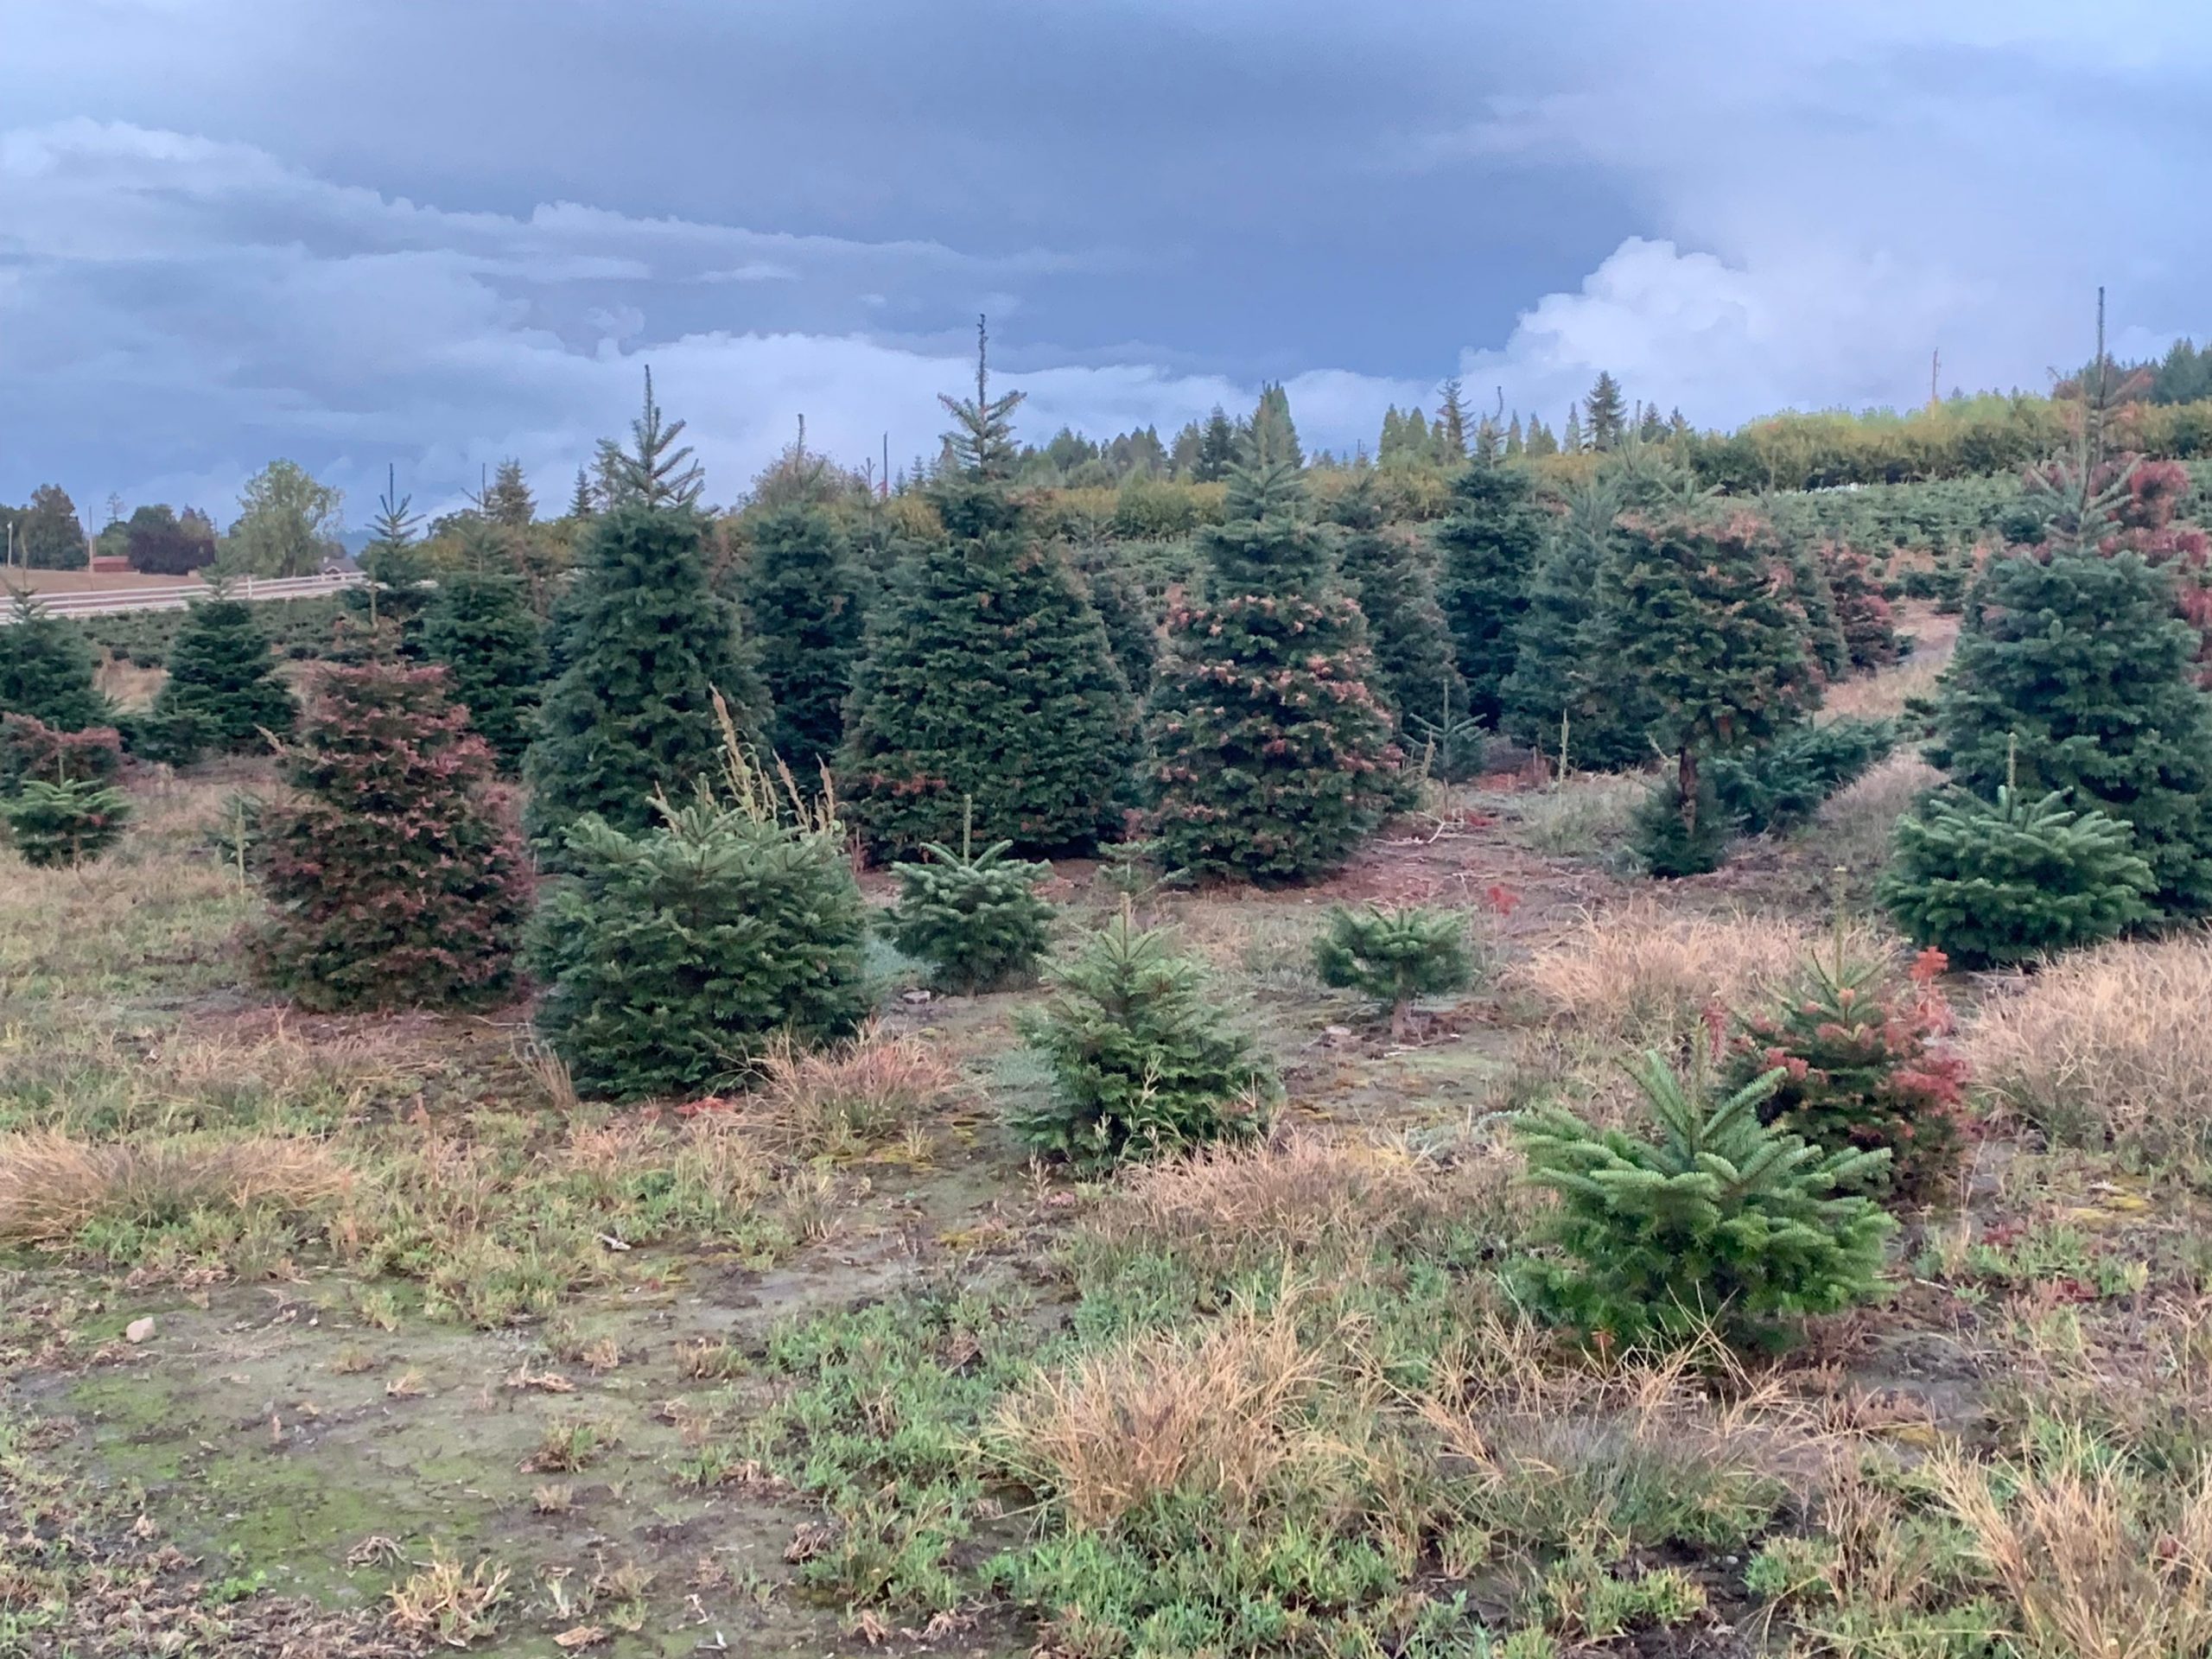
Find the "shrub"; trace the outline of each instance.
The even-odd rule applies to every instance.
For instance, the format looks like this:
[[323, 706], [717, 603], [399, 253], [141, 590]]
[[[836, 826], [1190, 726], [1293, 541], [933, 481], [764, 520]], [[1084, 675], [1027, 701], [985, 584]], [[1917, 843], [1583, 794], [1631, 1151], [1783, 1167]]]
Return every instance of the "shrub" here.
[[864, 907], [840, 837], [831, 830], [785, 825], [770, 815], [703, 803], [666, 811], [664, 828], [632, 835], [588, 816], [569, 831], [567, 843], [574, 875], [554, 890], [534, 932], [533, 958], [548, 985], [537, 1024], [583, 1094], [620, 1100], [682, 1093], [746, 1075], [779, 1033], [807, 1045], [849, 1035], [863, 1018]]
[[72, 778], [106, 783], [120, 772], [123, 756], [119, 734], [112, 727], [94, 727], [76, 730], [58, 730], [30, 715], [0, 713], [0, 793], [9, 792], [31, 779], [57, 783]]
[[301, 798], [264, 814], [251, 860], [272, 911], [257, 942], [258, 964], [268, 981], [307, 1007], [318, 1009], [480, 1005], [504, 998], [513, 988], [515, 957], [531, 892], [527, 858], [505, 804], [486, 796], [493, 757], [461, 709], [447, 697], [445, 670], [373, 661], [358, 665], [327, 664], [320, 671], [297, 746], [287, 751], [286, 770]]
[[1050, 872], [1046, 865], [1007, 858], [1011, 842], [1001, 841], [970, 855], [931, 842], [924, 849], [927, 859], [893, 867], [900, 885], [900, 899], [889, 918], [889, 933], [900, 951], [931, 964], [936, 982], [952, 990], [969, 992], [992, 988], [1028, 977], [1046, 946], [1053, 911], [1035, 892], [1036, 882]]
[[1215, 1005], [1215, 990], [1202, 964], [1176, 954], [1159, 930], [1140, 930], [1124, 915], [1095, 935], [1075, 960], [1055, 976], [1056, 993], [1041, 1009], [1025, 1011], [1017, 1022], [1025, 1040], [1043, 1056], [1052, 1071], [1052, 1097], [1045, 1106], [1015, 1117], [1015, 1132], [1035, 1148], [1080, 1162], [1101, 1163], [1253, 1134], [1262, 1126], [1262, 1106], [1275, 1087], [1272, 1069]]
[[1716, 757], [1710, 770], [1721, 810], [1748, 834], [1791, 830], [1809, 820], [1829, 797], [1863, 775], [1893, 750], [1897, 736], [1890, 721], [1842, 718], [1821, 725], [1802, 724], [1761, 747]]
[[185, 764], [207, 751], [239, 754], [264, 748], [270, 734], [280, 738], [289, 733], [297, 713], [293, 696], [276, 677], [270, 641], [251, 604], [218, 593], [190, 605], [186, 621], [168, 656], [168, 676], [157, 696], [146, 729], [155, 746], [153, 757]]
[[14, 795], [0, 798], [0, 821], [4, 821], [15, 849], [26, 862], [39, 867], [73, 865], [95, 859], [120, 837], [130, 808], [119, 790], [92, 779], [66, 779], [60, 781], [29, 780]]
[[1631, 823], [1630, 848], [1647, 872], [1655, 877], [1671, 880], [1707, 874], [1720, 868], [1734, 835], [1734, 823], [1721, 808], [1714, 781], [1708, 774], [1694, 774], [1696, 791], [1694, 810], [1685, 812], [1678, 780], [1670, 779], [1649, 788], [1638, 805]]
[[10, 599], [13, 616], [0, 629], [0, 712], [29, 716], [59, 730], [73, 731], [99, 724], [111, 717], [95, 684], [95, 663], [84, 635], [73, 622], [50, 614], [27, 593], [16, 592]]
[[2073, 811], [2057, 791], [2031, 802], [2009, 786], [1999, 786], [1994, 806], [1961, 791], [1931, 797], [1896, 826], [1896, 860], [1879, 884], [1878, 897], [1910, 938], [1968, 966], [2014, 963], [2110, 938], [2149, 915], [2147, 899], [2156, 880], [2148, 864], [2132, 849], [2129, 827], [2096, 810]]
[[1638, 1140], [1618, 1130], [1598, 1130], [1557, 1106], [1522, 1115], [1515, 1127], [1532, 1182], [1559, 1198], [1551, 1239], [1565, 1257], [1531, 1257], [1516, 1268], [1516, 1283], [1537, 1311], [1611, 1345], [1696, 1340], [1710, 1330], [1732, 1344], [1771, 1343], [1789, 1322], [1872, 1297], [1891, 1221], [1864, 1196], [1840, 1196], [1838, 1190], [1865, 1182], [1888, 1154], [1879, 1151], [1821, 1151], [1759, 1119], [1782, 1077], [1772, 1071], [1716, 1100], [1698, 1079], [1688, 1085], [1655, 1053], [1630, 1071], [1649, 1105], [1656, 1135]]
[[1721, 1087], [1732, 1090], [1748, 1086], [1777, 1067], [1785, 1073], [1760, 1109], [1763, 1119], [1827, 1151], [1887, 1149], [1889, 1161], [1868, 1170], [1864, 1190], [1875, 1196], [1924, 1197], [1939, 1190], [1955, 1171], [1962, 1143], [1959, 1119], [1966, 1064], [1935, 1044], [1950, 1028], [1949, 1014], [1932, 982], [1943, 965], [1940, 953], [1929, 953], [1915, 964], [1909, 990], [1885, 986], [1886, 971], [1880, 961], [1853, 961], [1839, 952], [1833, 964], [1815, 957], [1777, 1011], [1744, 1019], [1721, 1074]]
[[2162, 941], [2113, 943], [2054, 962], [2007, 995], [1985, 1002], [1961, 1046], [1979, 1079], [1994, 1099], [2056, 1141], [2110, 1144], [2157, 1159], [2178, 1155], [2212, 1158], [2212, 1023], [2206, 1020], [2204, 986], [2212, 981], [2212, 938], [2196, 934]]
[[1405, 1036], [1414, 1000], [1463, 989], [1473, 981], [1474, 965], [1464, 915], [1413, 907], [1389, 909], [1370, 906], [1363, 912], [1335, 906], [1314, 946], [1315, 968], [1324, 984], [1367, 994], [1389, 1015], [1393, 1037]]

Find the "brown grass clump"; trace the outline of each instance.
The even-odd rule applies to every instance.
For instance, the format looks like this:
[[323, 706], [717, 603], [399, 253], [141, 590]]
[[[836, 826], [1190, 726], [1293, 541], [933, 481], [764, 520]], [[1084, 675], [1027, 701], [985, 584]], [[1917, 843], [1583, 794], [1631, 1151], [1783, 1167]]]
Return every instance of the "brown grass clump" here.
[[773, 1044], [760, 1062], [761, 1078], [741, 1120], [763, 1145], [802, 1156], [850, 1156], [903, 1135], [918, 1134], [926, 1121], [964, 1092], [960, 1070], [918, 1034], [888, 1035], [873, 1025], [849, 1042], [818, 1050], [803, 1050], [784, 1036]]
[[388, 1592], [387, 1623], [394, 1630], [411, 1639], [459, 1649], [494, 1634], [499, 1627], [498, 1609], [508, 1598], [509, 1569], [484, 1559], [465, 1570], [459, 1562], [434, 1550], [430, 1560], [406, 1579], [392, 1585]]
[[1932, 1459], [1928, 1472], [1937, 1496], [1967, 1531], [1974, 1550], [2019, 1612], [2021, 1649], [2032, 1659], [2196, 1659], [2212, 1649], [2212, 1472], [2201, 1475], [2183, 1491], [2158, 1495], [2108, 1458], [2095, 1456], [2084, 1440], [2056, 1469], [1990, 1468], [1951, 1448]]
[[351, 1173], [321, 1143], [293, 1137], [255, 1135], [237, 1139], [187, 1136], [154, 1141], [96, 1143], [40, 1128], [0, 1137], [0, 1241], [42, 1243], [70, 1237], [96, 1220], [158, 1222], [203, 1209], [245, 1210], [267, 1205], [291, 1211], [310, 1210], [343, 1197], [353, 1184]]
[[1311, 1411], [1322, 1392], [1340, 1393], [1347, 1381], [1322, 1346], [1302, 1339], [1287, 1296], [1266, 1313], [1243, 1304], [1199, 1329], [1157, 1332], [1088, 1357], [1067, 1370], [1046, 1373], [1002, 1402], [993, 1426], [1000, 1455], [1008, 1468], [1030, 1486], [1053, 1494], [1078, 1527], [1105, 1528], [1154, 1497], [1172, 1491], [1211, 1494], [1233, 1517], [1248, 1517], [1288, 1480], [1309, 1493], [1327, 1483], [1322, 1469], [1354, 1455], [1317, 1427]]
[[1263, 1144], [1215, 1146], [1187, 1157], [1127, 1171], [1086, 1226], [1087, 1238], [1108, 1248], [1170, 1249], [1199, 1269], [1224, 1271], [1262, 1260], [1354, 1250], [1384, 1238], [1403, 1239], [1484, 1210], [1501, 1210], [1515, 1200], [1510, 1158], [1501, 1147], [1475, 1148], [1449, 1167], [1416, 1159], [1402, 1144], [1290, 1130]]
[[1912, 752], [1896, 753], [1823, 804], [1809, 838], [1824, 864], [1842, 867], [1865, 876], [1885, 868], [1891, 856], [1896, 825], [1922, 796], [1942, 783], [1942, 775]]
[[2201, 932], [2164, 941], [2110, 944], [2061, 958], [1987, 1004], [1963, 1037], [1962, 1052], [1997, 1101], [2056, 1139], [2111, 1142], [2155, 1156], [2212, 1156], [2212, 1023], [2205, 1017], [2212, 995], [2212, 936]]
[[[1761, 1000], [1772, 987], [1794, 976], [1813, 949], [1834, 950], [1832, 934], [1779, 916], [1738, 913], [1712, 917], [1670, 913], [1656, 905], [1638, 904], [1586, 916], [1567, 938], [1509, 972], [1510, 984], [1535, 999], [1549, 1015], [1591, 1035], [1635, 1046], [1672, 1044], [1696, 1027], [1710, 1008], [1738, 1009]], [[1845, 945], [1852, 956], [1887, 956], [1890, 940], [1855, 929]]]

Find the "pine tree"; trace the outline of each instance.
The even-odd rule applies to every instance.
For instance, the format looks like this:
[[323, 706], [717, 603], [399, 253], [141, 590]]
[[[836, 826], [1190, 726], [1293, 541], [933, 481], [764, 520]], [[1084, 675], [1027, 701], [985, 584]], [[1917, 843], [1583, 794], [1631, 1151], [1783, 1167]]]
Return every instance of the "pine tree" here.
[[686, 426], [683, 420], [666, 424], [655, 398], [650, 366], [645, 369], [645, 394], [641, 415], [631, 423], [632, 447], [626, 451], [613, 439], [602, 440], [600, 446], [601, 498], [604, 505], [635, 505], [654, 509], [687, 509], [696, 505], [703, 490], [704, 474], [690, 446], [677, 447], [677, 441]]
[[1504, 456], [1509, 459], [1521, 458], [1528, 452], [1521, 418], [1516, 410], [1513, 414], [1506, 431], [1503, 451]]
[[899, 899], [887, 918], [891, 938], [903, 954], [931, 964], [934, 983], [957, 992], [969, 993], [1010, 985], [1030, 976], [1046, 948], [1054, 910], [1036, 892], [1037, 884], [1050, 874], [1050, 866], [1008, 858], [1009, 844], [1000, 841], [977, 852], [964, 836], [960, 853], [934, 843], [924, 849], [925, 859], [893, 867], [900, 884]]
[[1296, 469], [1306, 465], [1285, 387], [1279, 383], [1264, 384], [1250, 425], [1251, 439], [1267, 454]]
[[1433, 429], [1440, 459], [1449, 467], [1465, 461], [1469, 454], [1469, 421], [1459, 378], [1452, 377], [1441, 383], [1441, 399]]
[[806, 500], [761, 512], [751, 525], [753, 552], [744, 579], [744, 597], [774, 716], [769, 741], [775, 753], [802, 780], [812, 780], [834, 755], [843, 735], [845, 702], [850, 694], [862, 629], [860, 579], [839, 524], [820, 504]]
[[1525, 451], [1530, 458], [1541, 458], [1558, 454], [1560, 450], [1559, 442], [1550, 429], [1541, 419], [1532, 416]]
[[1150, 715], [1156, 832], [1165, 863], [1201, 875], [1228, 875], [1268, 883], [1298, 881], [1339, 868], [1389, 808], [1399, 754], [1389, 741], [1389, 714], [1368, 686], [1373, 666], [1357, 603], [1337, 588], [1327, 537], [1300, 516], [1302, 497], [1296, 470], [1255, 446], [1254, 454], [1232, 479], [1225, 522], [1205, 530], [1200, 541], [1211, 569], [1209, 599], [1170, 618], [1171, 656], [1155, 688]]
[[1609, 372], [1602, 371], [1583, 403], [1586, 414], [1585, 429], [1590, 448], [1607, 452], [1618, 447], [1628, 428], [1621, 388]]
[[1748, 514], [1714, 522], [1693, 516], [1633, 515], [1622, 521], [1599, 575], [1597, 601], [1604, 644], [1622, 670], [1632, 675], [1652, 701], [1654, 741], [1676, 756], [1676, 800], [1687, 833], [1695, 834], [1700, 799], [1700, 757], [1707, 752], [1761, 741], [1818, 700], [1805, 625], [1776, 581], [1783, 553], [1770, 529]]
[[1465, 988], [1473, 980], [1474, 961], [1468, 944], [1466, 918], [1460, 913], [1411, 907], [1386, 909], [1371, 905], [1358, 912], [1335, 906], [1314, 945], [1315, 970], [1325, 985], [1357, 990], [1370, 997], [1389, 1018], [1391, 1038], [1401, 1041], [1409, 1033], [1411, 1006], [1418, 997], [1440, 995]]
[[949, 439], [956, 461], [932, 485], [932, 498], [948, 535], [909, 553], [869, 621], [837, 772], [855, 824], [871, 849], [897, 853], [953, 838], [971, 801], [976, 835], [1027, 850], [1051, 851], [1090, 844], [1109, 825], [1134, 764], [1135, 709], [1098, 617], [1063, 555], [1033, 534], [1008, 486], [1018, 459], [1010, 421], [1021, 393], [989, 396], [986, 353], [980, 347], [975, 399], [941, 399], [956, 423]]
[[1237, 454], [1237, 438], [1235, 426], [1218, 404], [1211, 410], [1201, 434], [1197, 460], [1192, 473], [1196, 482], [1213, 482], [1225, 479], [1236, 463]]
[[1436, 594], [1435, 575], [1414, 538], [1386, 527], [1372, 473], [1363, 472], [1336, 502], [1332, 516], [1344, 531], [1340, 556], [1340, 574], [1365, 616], [1374, 664], [1370, 687], [1394, 714], [1401, 734], [1418, 729], [1415, 721], [1441, 722], [1466, 715], [1469, 696], [1454, 660], [1452, 636]]
[[427, 657], [446, 667], [450, 694], [466, 710], [503, 772], [516, 772], [531, 741], [546, 671], [546, 656], [542, 633], [518, 577], [480, 557], [442, 579], [423, 623], [423, 647]]
[[365, 581], [361, 587], [346, 590], [347, 607], [365, 615], [372, 629], [389, 623], [397, 630], [403, 649], [411, 653], [418, 643], [421, 616], [431, 596], [429, 566], [416, 539], [422, 516], [411, 511], [411, 496], [399, 495], [396, 488], [396, 469], [388, 466], [387, 488], [370, 524], [371, 538], [359, 559]]
[[1968, 791], [1988, 799], [2007, 781], [2028, 798], [2055, 791], [2075, 811], [2098, 810], [2133, 828], [2135, 849], [2154, 872], [2153, 906], [2171, 917], [2212, 912], [2212, 701], [2193, 683], [2194, 631], [2175, 616], [2171, 584], [2135, 555], [2062, 550], [2043, 558], [2022, 553], [1993, 561], [1972, 594], [1958, 647], [1940, 696], [1936, 738], [1927, 756]]
[[1769, 1346], [1804, 1315], [1837, 1311], [1875, 1294], [1885, 1241], [1895, 1224], [1865, 1196], [1839, 1194], [1872, 1178], [1885, 1151], [1823, 1152], [1761, 1121], [1759, 1112], [1782, 1077], [1777, 1071], [1716, 1100], [1697, 1078], [1686, 1084], [1655, 1054], [1630, 1071], [1649, 1104], [1655, 1133], [1638, 1138], [1618, 1129], [1598, 1130], [1557, 1106], [1524, 1115], [1515, 1126], [1532, 1182], [1558, 1195], [1553, 1241], [1567, 1259], [1528, 1257], [1516, 1273], [1529, 1303], [1551, 1318], [1576, 1326], [1614, 1351], [1649, 1342], [1697, 1342], [1712, 1330], [1732, 1344]]
[[511, 530], [526, 529], [536, 518], [536, 503], [527, 484], [520, 460], [508, 457], [499, 464], [490, 485], [485, 489], [480, 505], [484, 518], [492, 524]]
[[270, 738], [288, 736], [298, 715], [295, 699], [277, 676], [270, 641], [251, 603], [230, 597], [219, 584], [211, 597], [194, 602], [168, 658], [168, 677], [156, 696], [147, 729], [155, 758], [189, 760], [204, 753], [241, 753], [264, 750]]
[[505, 809], [486, 796], [492, 756], [447, 692], [445, 670], [386, 661], [322, 666], [285, 769], [299, 801], [269, 811], [252, 858], [272, 912], [255, 943], [262, 976], [309, 1009], [484, 1006], [512, 993], [515, 959], [532, 893], [528, 857]]
[[630, 502], [594, 519], [581, 552], [582, 571], [556, 619], [553, 634], [555, 680], [547, 690], [524, 768], [532, 791], [529, 821], [533, 837], [544, 848], [556, 848], [563, 829], [588, 812], [621, 830], [641, 831], [655, 821], [654, 795], [681, 802], [720, 766], [725, 745], [714, 701], [719, 692], [747, 740], [759, 741], [770, 712], [734, 608], [716, 597], [709, 584], [703, 522], [690, 510]]
[[594, 517], [597, 510], [596, 495], [587, 469], [580, 466], [577, 470], [567, 516], [572, 519], [580, 522]]
[[1580, 453], [1584, 448], [1583, 430], [1578, 406], [1571, 404], [1560, 442], [1560, 452], [1571, 454]]
[[1467, 713], [1493, 725], [1501, 715], [1501, 687], [1512, 671], [1516, 636], [1541, 550], [1546, 517], [1533, 498], [1527, 475], [1520, 469], [1478, 463], [1465, 469], [1453, 483], [1452, 512], [1435, 530], [1442, 562], [1440, 598], [1452, 634], [1457, 662], [1468, 692]]
[[60, 731], [76, 731], [105, 724], [112, 718], [107, 703], [96, 687], [94, 658], [80, 626], [50, 613], [25, 590], [10, 594], [11, 620], [0, 628], [0, 713], [29, 716]]

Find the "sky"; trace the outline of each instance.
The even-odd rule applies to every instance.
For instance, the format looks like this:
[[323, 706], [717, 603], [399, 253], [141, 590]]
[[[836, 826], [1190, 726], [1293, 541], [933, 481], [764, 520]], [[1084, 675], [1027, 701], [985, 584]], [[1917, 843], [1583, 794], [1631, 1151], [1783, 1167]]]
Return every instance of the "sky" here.
[[1472, 401], [1560, 421], [1602, 367], [1637, 397], [1720, 427], [1779, 409], [1916, 403], [1939, 350], [1942, 388], [2030, 388], [2089, 355], [2099, 283], [2123, 356], [2212, 334], [2212, 225], [2200, 188], [2212, 151], [2212, 9], [2196, 0], [1583, 0], [1571, 7], [1425, 0], [0, 0], [0, 501], [58, 480], [96, 525], [109, 498], [200, 505], [227, 524], [245, 476], [289, 456], [346, 491], [347, 523], [365, 523], [391, 467], [419, 507], [450, 508], [502, 457], [519, 457], [548, 512], [565, 500], [575, 467], [635, 413], [644, 364], [708, 468], [709, 499], [733, 503], [805, 417], [810, 447], [852, 463], [935, 452], [941, 392], [971, 383], [975, 317], [988, 313], [995, 371], [1026, 395], [1020, 435], [1176, 427], [1282, 380], [1307, 448], [1371, 446], [1389, 404], [1434, 406], [1442, 378], [1460, 375]]

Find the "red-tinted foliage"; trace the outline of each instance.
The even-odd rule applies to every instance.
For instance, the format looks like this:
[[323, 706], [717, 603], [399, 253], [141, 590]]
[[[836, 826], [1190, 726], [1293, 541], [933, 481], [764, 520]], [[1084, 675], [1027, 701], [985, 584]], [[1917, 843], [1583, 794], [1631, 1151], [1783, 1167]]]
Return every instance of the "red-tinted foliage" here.
[[530, 905], [532, 880], [508, 799], [490, 785], [492, 755], [447, 694], [444, 670], [375, 661], [323, 667], [296, 744], [287, 751], [287, 774], [302, 798], [274, 811], [257, 867], [274, 912], [257, 944], [265, 977], [309, 1007], [481, 1005], [505, 996], [513, 988], [515, 947]]
[[1818, 553], [1834, 595], [1836, 617], [1853, 669], [1873, 669], [1894, 664], [1901, 654], [1901, 642], [1896, 630], [1893, 613], [1867, 555], [1840, 543], [1824, 543]]
[[75, 731], [59, 731], [32, 716], [10, 712], [0, 715], [0, 793], [32, 780], [60, 784], [71, 781], [107, 781], [119, 773], [124, 758], [118, 733], [111, 727], [95, 727]]

